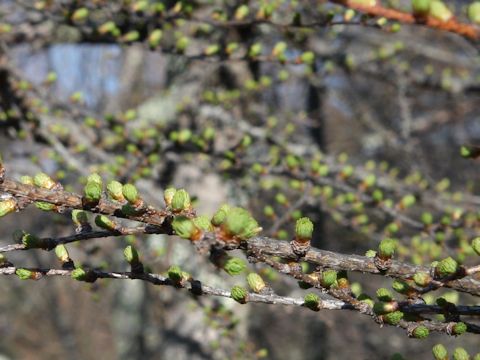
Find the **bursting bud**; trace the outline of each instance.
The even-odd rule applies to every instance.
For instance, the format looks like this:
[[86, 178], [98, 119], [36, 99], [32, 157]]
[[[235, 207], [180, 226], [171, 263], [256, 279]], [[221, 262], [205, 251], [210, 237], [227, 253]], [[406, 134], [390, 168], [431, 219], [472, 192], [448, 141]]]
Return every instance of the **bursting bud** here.
[[224, 266], [224, 270], [230, 275], [233, 276], [238, 275], [243, 272], [246, 268], [246, 264], [245, 263], [242, 259], [235, 257], [230, 257], [226, 262]]
[[473, 249], [476, 253], [478, 255], [480, 255], [480, 237], [476, 237], [478, 238], [473, 239], [471, 245]]
[[453, 335], [459, 335], [464, 334], [467, 330], [467, 326], [466, 324], [462, 322], [457, 322], [453, 327], [452, 331]]
[[55, 253], [58, 259], [63, 263], [69, 262], [70, 260], [68, 252], [65, 246], [66, 245], [60, 244], [55, 247]]
[[392, 257], [393, 256], [397, 246], [397, 242], [393, 239], [389, 238], [384, 238], [380, 243], [378, 251], [378, 256], [383, 259], [388, 259]]
[[138, 264], [139, 262], [139, 256], [137, 251], [133, 246], [129, 245], [124, 250], [124, 256], [126, 261], [130, 264]]
[[393, 301], [393, 297], [391, 293], [388, 289], [384, 288], [379, 288], [376, 292], [377, 297], [380, 301], [385, 302]]
[[209, 232], [213, 230], [212, 225], [209, 218], [207, 216], [203, 215], [197, 217], [192, 220], [196, 228], [202, 231], [204, 231]]
[[39, 173], [34, 176], [33, 180], [35, 185], [39, 187], [51, 190], [56, 184], [47, 174], [43, 173]]
[[225, 220], [227, 215], [230, 210], [230, 206], [226, 204], [225, 204], [221, 206], [221, 207], [213, 216], [211, 221], [212, 225], [216, 226], [220, 226], [224, 221]]
[[425, 339], [429, 334], [429, 329], [426, 327], [422, 325], [418, 325], [420, 326], [415, 327], [412, 332], [412, 337], [419, 339]]
[[475, 1], [468, 6], [467, 13], [469, 20], [474, 23], [478, 25], [480, 25], [480, 1]]
[[309, 241], [311, 240], [313, 233], [313, 231], [314, 227], [312, 222], [308, 217], [304, 217], [297, 220], [296, 223], [295, 231], [296, 239], [302, 242]]
[[114, 200], [123, 202], [124, 200], [125, 202], [125, 198], [123, 194], [123, 186], [120, 182], [113, 180], [107, 184], [107, 192], [110, 197]]
[[247, 300], [248, 293], [246, 289], [244, 287], [238, 286], [234, 286], [231, 290], [231, 297], [236, 301], [239, 303], [244, 304]]
[[444, 277], [452, 275], [456, 273], [458, 269], [458, 263], [453, 258], [449, 257], [440, 261], [435, 267], [435, 273], [440, 277]]
[[410, 286], [410, 285], [403, 281], [397, 279], [393, 281], [392, 288], [397, 292], [401, 294], [407, 295], [413, 291], [415, 290]]
[[117, 224], [105, 215], [97, 215], [95, 218], [95, 224], [99, 227], [103, 229], [111, 231], [115, 231], [117, 227]]
[[172, 227], [176, 234], [182, 238], [187, 239], [193, 239], [196, 235], [197, 231], [198, 231], [193, 221], [190, 219], [184, 216], [176, 216], [172, 222]]
[[434, 18], [440, 21], [445, 22], [450, 20], [453, 16], [453, 15], [450, 9], [441, 1], [437, 0], [433, 0], [430, 5], [429, 11], [429, 15]]
[[420, 273], [415, 273], [413, 277], [413, 281], [414, 281], [416, 285], [423, 287], [427, 286], [430, 282], [432, 280], [429, 274], [424, 272], [418, 272]]
[[432, 353], [434, 357], [435, 360], [448, 360], [448, 354], [447, 350], [444, 345], [440, 344], [436, 344], [432, 349]]
[[385, 323], [392, 325], [397, 325], [402, 319], [404, 315], [403, 312], [399, 311], [396, 311], [383, 315], [383, 319]]
[[173, 211], [179, 212], [185, 210], [189, 210], [191, 206], [190, 196], [189, 196], [188, 192], [184, 189], [179, 189], [181, 190], [176, 191], [172, 199], [171, 204]]
[[0, 201], [0, 218], [7, 215], [8, 214], [14, 212], [16, 208], [16, 202], [13, 198], [2, 201]]
[[135, 186], [131, 184], [124, 184], [122, 188], [122, 193], [125, 198], [129, 203], [133, 204], [137, 203], [139, 199], [138, 192]]
[[71, 276], [74, 280], [80, 281], [84, 281], [86, 279], [86, 275], [87, 275], [84, 269], [80, 268], [77, 268], [73, 270], [72, 269]]
[[467, 351], [464, 348], [458, 347], [454, 350], [454, 352], [452, 356], [453, 360], [470, 360], [471, 358]]
[[72, 15], [72, 20], [76, 22], [81, 22], [85, 20], [88, 16], [89, 12], [87, 8], [78, 8], [80, 9], [76, 9]]
[[304, 300], [304, 306], [312, 310], [317, 311], [319, 310], [320, 302], [321, 301], [318, 295], [313, 293], [309, 293], [305, 295]]
[[373, 307], [373, 311], [378, 315], [383, 315], [397, 310], [398, 306], [399, 305], [395, 302], [376, 302]]
[[429, 10], [430, 10], [431, 0], [412, 0], [411, 2], [413, 13], [418, 16], [424, 16], [428, 14]]
[[164, 195], [163, 193], [165, 204], [168, 206], [170, 206], [172, 202], [174, 196], [177, 190], [175, 188], [171, 187], [166, 189], [165, 188]]
[[89, 202], [91, 203], [95, 203], [99, 202], [102, 194], [102, 184], [95, 181], [87, 181], [87, 183], [84, 188], [85, 199]]
[[329, 288], [335, 284], [337, 280], [337, 271], [333, 270], [328, 270], [321, 273], [321, 283], [325, 288]]
[[261, 293], [262, 291], [266, 286], [266, 285], [261, 276], [256, 273], [249, 273], [247, 277], [247, 282], [250, 288], [256, 293]]
[[238, 237], [239, 239], [244, 240], [248, 239], [259, 233], [262, 229], [248, 211], [242, 208], [237, 207], [231, 209], [228, 213], [222, 225], [223, 228], [226, 233], [232, 236]]
[[27, 269], [22, 268], [18, 268], [17, 270], [16, 268], [15, 274], [22, 280], [24, 280], [33, 279], [35, 274], [34, 272]]

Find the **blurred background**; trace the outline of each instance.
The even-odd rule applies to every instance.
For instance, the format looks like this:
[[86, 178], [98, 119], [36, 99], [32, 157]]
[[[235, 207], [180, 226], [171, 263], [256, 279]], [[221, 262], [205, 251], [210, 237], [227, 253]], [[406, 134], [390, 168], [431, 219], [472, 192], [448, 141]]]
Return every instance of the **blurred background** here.
[[[477, 228], [446, 234], [447, 241], [439, 241], [430, 233], [406, 226], [396, 218], [373, 209], [358, 210], [347, 198], [358, 182], [345, 180], [345, 166], [352, 166], [357, 180], [372, 172], [382, 181], [382, 190], [395, 202], [412, 192], [419, 202], [409, 215], [419, 221], [422, 211], [430, 211], [436, 220], [459, 209], [463, 214], [478, 213], [478, 162], [460, 157], [459, 148], [480, 142], [480, 68], [479, 43], [452, 33], [416, 26], [405, 26], [364, 16], [326, 2], [310, 1], [0, 1], [0, 149], [10, 178], [45, 171], [61, 182], [66, 189], [81, 192], [86, 175], [96, 171], [108, 179], [135, 182], [147, 203], [162, 209], [164, 188], [170, 185], [190, 191], [199, 214], [212, 214], [225, 202], [249, 208], [264, 228], [264, 235], [290, 239], [295, 217], [308, 216], [315, 221], [314, 247], [358, 255], [378, 245], [378, 239], [395, 234], [404, 244], [400, 256], [407, 261], [426, 264], [448, 253], [468, 263], [470, 253], [461, 246]], [[401, 328], [380, 327], [367, 317], [348, 311], [312, 312], [308, 309], [254, 304], [242, 306], [229, 299], [194, 297], [185, 291], [133, 281], [100, 280], [91, 285], [59, 277], [26, 282], [14, 277], [1, 277], [0, 282], [0, 355], [6, 359], [257, 359], [384, 359], [398, 352], [406, 358], [431, 359], [431, 345], [440, 342], [478, 352], [478, 339], [472, 333], [456, 338], [434, 333], [425, 341], [409, 339]], [[159, 235], [97, 239], [67, 246], [76, 264], [126, 272], [122, 248], [134, 243], [152, 272], [163, 273], [174, 263], [209, 284], [225, 288], [246, 281], [228, 276], [182, 239]], [[12, 232], [19, 228], [43, 237], [65, 236], [75, 232], [68, 214], [44, 213], [33, 207], [0, 220], [1, 244], [13, 243]], [[279, 294], [303, 297], [305, 292], [294, 281], [260, 265], [252, 265]], [[35, 251], [8, 253], [8, 259], [18, 266], [59, 267], [53, 253]], [[330, 167], [323, 184], [309, 184], [296, 173], [296, 163], [307, 165], [314, 159]], [[351, 278], [368, 294], [391, 282], [354, 273]], [[468, 2], [452, 1], [447, 3], [462, 22]], [[382, 5], [410, 12], [408, 2], [390, 0]], [[446, 295], [465, 304], [479, 304], [472, 296]], [[87, 8], [87, 15], [75, 11]]]

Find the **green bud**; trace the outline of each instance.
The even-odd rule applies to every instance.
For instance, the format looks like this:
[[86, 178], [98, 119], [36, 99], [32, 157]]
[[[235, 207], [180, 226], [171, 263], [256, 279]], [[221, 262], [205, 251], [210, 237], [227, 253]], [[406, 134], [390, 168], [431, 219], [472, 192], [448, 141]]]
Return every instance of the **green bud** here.
[[39, 209], [39, 210], [46, 211], [51, 211], [55, 209], [55, 205], [47, 202], [36, 201], [38, 202], [35, 202], [35, 207]]
[[384, 315], [383, 318], [386, 323], [392, 325], [397, 325], [402, 319], [404, 315], [401, 311], [395, 311]]
[[22, 244], [28, 249], [36, 248], [40, 248], [44, 245], [42, 241], [37, 237], [34, 235], [27, 233], [23, 233], [22, 240]]
[[470, 356], [467, 351], [464, 348], [458, 347], [454, 350], [453, 355], [453, 360], [470, 360]]
[[473, 239], [471, 245], [473, 249], [476, 253], [478, 255], [480, 255], [480, 237], [476, 237], [478, 238]]
[[207, 216], [203, 215], [201, 216], [199, 216], [193, 219], [193, 222], [197, 229], [208, 232], [212, 231], [212, 225], [209, 218]]
[[148, 42], [150, 46], [150, 47], [154, 48], [158, 46], [160, 42], [163, 35], [163, 33], [161, 29], [154, 29], [150, 34], [148, 38]]
[[454, 274], [457, 272], [458, 268], [458, 264], [453, 258], [449, 257], [442, 260], [436, 265], [435, 270], [436, 274], [441, 277], [449, 276]]
[[304, 51], [300, 57], [302, 63], [309, 65], [313, 64], [313, 63], [315, 59], [315, 54], [311, 51], [306, 51], [305, 53]]
[[365, 254], [366, 257], [370, 258], [374, 258], [377, 254], [378, 253], [374, 250], [367, 250]]
[[421, 272], [414, 274], [413, 279], [416, 285], [423, 287], [427, 286], [430, 282], [432, 280], [429, 274], [424, 272]]
[[402, 207], [407, 208], [408, 208], [414, 205], [416, 201], [416, 199], [414, 195], [410, 194], [408, 195], [406, 195], [402, 198], [400, 203]]
[[397, 292], [401, 294], [408, 294], [411, 290], [412, 292], [413, 288], [405, 282], [397, 279], [393, 281], [392, 288]]
[[432, 17], [440, 21], [445, 22], [450, 20], [453, 16], [453, 15], [450, 9], [441, 1], [437, 0], [433, 0], [430, 5], [429, 14]]
[[63, 263], [67, 262], [70, 260], [68, 252], [65, 246], [66, 245], [60, 244], [55, 247], [55, 253], [58, 259]]
[[123, 184], [122, 191], [123, 195], [127, 201], [131, 204], [134, 204], [139, 200], [138, 191], [134, 185], [130, 184], [125, 184], [124, 186]]
[[51, 190], [56, 184], [47, 174], [43, 173], [39, 173], [35, 175], [33, 180], [35, 185], [39, 187]]
[[285, 195], [281, 193], [277, 193], [275, 196], [275, 200], [278, 204], [283, 205], [287, 205], [288, 203], [288, 201]]
[[166, 205], [169, 206], [171, 205], [173, 198], [177, 190], [174, 188], [170, 187], [170, 188], [165, 189], [164, 194], [164, 200]]
[[318, 295], [313, 293], [309, 293], [305, 295], [304, 300], [304, 306], [312, 310], [317, 311], [319, 310], [319, 306], [321, 301]]
[[397, 242], [393, 239], [389, 238], [384, 238], [381, 242], [379, 246], [378, 255], [382, 258], [390, 258], [393, 256], [397, 246]]
[[95, 181], [90, 181], [85, 185], [84, 190], [85, 198], [88, 202], [95, 203], [99, 201], [101, 197], [102, 193], [102, 185], [99, 183]]
[[243, 20], [249, 13], [249, 9], [248, 5], [240, 5], [236, 10], [234, 14], [235, 21], [236, 20]]
[[101, 177], [98, 173], [91, 173], [87, 178], [87, 183], [90, 182], [95, 182], [103, 186], [103, 181]]
[[0, 218], [7, 215], [8, 214], [14, 212], [16, 209], [16, 202], [13, 198], [2, 201], [0, 201]]
[[30, 176], [22, 176], [20, 177], [20, 181], [22, 184], [29, 185], [34, 185], [34, 181], [32, 177]]
[[435, 360], [448, 360], [448, 353], [444, 345], [440, 344], [436, 344], [432, 349], [433, 357], [434, 355]]
[[433, 215], [431, 213], [427, 212], [423, 212], [421, 216], [421, 220], [424, 225], [431, 225], [433, 222]]
[[379, 288], [376, 292], [377, 297], [380, 301], [384, 302], [388, 302], [393, 300], [393, 296], [389, 290], [385, 288]]
[[211, 221], [212, 225], [217, 226], [219, 226], [225, 221], [227, 214], [230, 210], [230, 206], [226, 204], [224, 204], [213, 216]]
[[172, 227], [176, 234], [182, 238], [187, 239], [192, 239], [196, 234], [197, 230], [195, 225], [193, 221], [190, 219], [184, 216], [176, 216], [172, 222]]
[[453, 334], [455, 335], [459, 335], [464, 334], [467, 330], [467, 326], [466, 324], [462, 322], [457, 322], [453, 327]]
[[231, 297], [236, 301], [239, 303], [243, 304], [245, 303], [247, 299], [248, 293], [246, 289], [240, 286], [233, 286], [231, 290]]
[[251, 273], [247, 275], [247, 282], [250, 288], [256, 293], [261, 293], [261, 291], [267, 286], [261, 277], [261, 276], [256, 273]]
[[107, 184], [107, 192], [110, 197], [114, 200], [124, 202], [125, 198], [123, 194], [123, 186], [120, 182], [113, 180]]
[[304, 217], [297, 220], [295, 229], [296, 237], [298, 240], [309, 241], [311, 240], [313, 232], [314, 227], [312, 222], [309, 218], [305, 217]]
[[429, 329], [426, 327], [422, 325], [418, 325], [412, 332], [412, 337], [419, 339], [425, 339], [429, 334]]
[[480, 1], [475, 1], [468, 6], [467, 12], [469, 20], [474, 23], [478, 25], [480, 25]]
[[332, 286], [336, 283], [337, 279], [337, 271], [333, 270], [328, 270], [321, 273], [321, 283], [324, 287], [328, 288]]
[[87, 8], [78, 8], [80, 9], [76, 9], [72, 15], [72, 20], [76, 22], [81, 22], [85, 20], [88, 16], [89, 12]]
[[246, 264], [245, 263], [242, 259], [234, 257], [230, 257], [226, 262], [224, 266], [224, 270], [231, 276], [238, 275], [243, 272], [246, 268]]
[[373, 308], [375, 305], [374, 301], [366, 294], [365, 293], [361, 293], [357, 298], [358, 300], [367, 304], [371, 307]]
[[430, 9], [431, 1], [432, 0], [412, 0], [411, 2], [413, 13], [416, 15], [423, 15], [423, 16], [427, 15]]
[[75, 209], [73, 210], [72, 211], [72, 220], [76, 226], [79, 226], [88, 224], [88, 216], [86, 212], [82, 210]]
[[265, 216], [270, 217], [271, 217], [275, 216], [275, 212], [272, 206], [268, 205], [264, 207], [263, 211]]
[[138, 264], [139, 262], [139, 256], [137, 250], [132, 245], [128, 245], [124, 250], [124, 256], [126, 261], [130, 264]]
[[171, 206], [173, 210], [178, 212], [181, 211], [189, 209], [191, 205], [190, 197], [188, 193], [185, 189], [181, 189], [177, 191], [176, 191], [172, 199]]
[[117, 224], [105, 215], [97, 215], [95, 218], [95, 223], [98, 227], [111, 231], [115, 231], [117, 226]]
[[15, 274], [22, 280], [34, 279], [34, 272], [27, 269], [21, 268], [17, 268], [19, 269], [16, 269]]
[[180, 267], [176, 265], [172, 265], [168, 270], [168, 275], [169, 279], [177, 283], [181, 281], [183, 279], [182, 272], [181, 268]]
[[71, 272], [71, 276], [74, 280], [81, 281], [85, 280], [87, 275], [84, 269], [80, 268], [76, 268]]

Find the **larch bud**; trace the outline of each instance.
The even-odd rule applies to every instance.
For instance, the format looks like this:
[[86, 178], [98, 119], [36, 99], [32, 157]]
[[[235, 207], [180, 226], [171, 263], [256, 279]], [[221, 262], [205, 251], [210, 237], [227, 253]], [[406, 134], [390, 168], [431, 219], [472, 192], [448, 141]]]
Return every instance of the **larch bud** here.
[[226, 262], [224, 266], [224, 270], [231, 276], [238, 275], [243, 272], [246, 268], [246, 264], [245, 263], [242, 259], [234, 257], [230, 257]]
[[384, 238], [379, 245], [378, 254], [381, 258], [386, 259], [390, 258], [393, 256], [397, 246], [397, 242], [393, 239], [389, 238]]
[[56, 184], [47, 174], [43, 173], [39, 173], [35, 175], [33, 180], [35, 185], [39, 187], [51, 190]]
[[244, 304], [247, 300], [248, 293], [246, 289], [244, 287], [238, 286], [234, 286], [231, 290], [231, 297], [236, 301], [239, 303]]
[[321, 283], [323, 287], [328, 288], [329, 288], [335, 284], [337, 280], [337, 271], [333, 270], [328, 270], [321, 273]]
[[388, 302], [393, 300], [393, 296], [389, 290], [385, 288], [379, 288], [376, 292], [377, 297], [380, 301], [387, 302]]
[[177, 190], [175, 188], [171, 187], [166, 189], [165, 188], [164, 195], [163, 193], [165, 204], [168, 206], [170, 206], [172, 202], [174, 196]]
[[194, 238], [194, 237], [198, 231], [193, 221], [190, 219], [184, 216], [176, 216], [172, 222], [172, 227], [176, 234], [177, 235], [185, 239], [190, 239]]
[[466, 324], [462, 322], [457, 322], [453, 327], [453, 331], [451, 332], [455, 335], [459, 335], [464, 334], [467, 330], [467, 326]]
[[182, 273], [183, 275], [183, 273], [180, 267], [176, 265], [173, 265], [167, 270], [169, 279], [177, 283], [181, 282], [183, 278]]
[[305, 295], [304, 300], [304, 306], [312, 310], [317, 311], [319, 310], [319, 306], [321, 301], [318, 295], [313, 293], [309, 293]]
[[434, 18], [440, 21], [445, 22], [450, 20], [453, 16], [453, 15], [450, 9], [441, 1], [437, 0], [433, 0], [430, 5], [429, 11], [429, 15]]
[[397, 325], [402, 319], [404, 315], [403, 312], [399, 311], [396, 311], [383, 315], [383, 318], [386, 323], [392, 325]]
[[480, 255], [480, 237], [476, 237], [478, 238], [473, 239], [471, 245], [473, 249], [477, 255]]
[[16, 201], [13, 198], [5, 200], [1, 201], [0, 202], [0, 218], [7, 215], [8, 214], [14, 212], [16, 209], [16, 205], [17, 205]]
[[245, 240], [254, 236], [261, 231], [261, 229], [255, 219], [251, 215], [248, 211], [242, 208], [237, 207], [231, 209], [228, 212], [224, 221], [222, 224], [223, 229], [228, 235], [236, 237], [240, 239]]
[[441, 277], [449, 276], [454, 274], [457, 272], [458, 268], [458, 264], [453, 258], [449, 257], [442, 260], [436, 265], [435, 270], [436, 274]]
[[452, 356], [453, 360], [470, 360], [470, 356], [467, 351], [463, 348], [459, 347], [457, 347], [454, 351]]
[[427, 286], [430, 282], [432, 280], [429, 274], [424, 272], [418, 272], [420, 273], [415, 273], [413, 277], [413, 281], [414, 281], [416, 285], [423, 287]]
[[71, 276], [74, 280], [81, 281], [85, 280], [87, 275], [84, 269], [83, 269], [79, 267], [73, 270], [72, 269]]
[[126, 261], [130, 264], [135, 264], [139, 263], [139, 256], [137, 250], [132, 245], [128, 245], [124, 250], [124, 256]]
[[262, 291], [266, 286], [266, 285], [261, 276], [256, 273], [249, 273], [247, 277], [247, 282], [250, 288], [256, 293], [261, 293]]
[[16, 268], [15, 274], [22, 280], [24, 280], [33, 279], [35, 274], [34, 273], [34, 272], [27, 269], [22, 268], [18, 268], [17, 270]]
[[55, 253], [58, 259], [63, 263], [70, 261], [69, 255], [65, 245], [61, 244], [60, 244], [55, 247]]
[[106, 188], [107, 190], [108, 195], [114, 200], [119, 201], [125, 201], [125, 198], [123, 194], [123, 186], [120, 182], [113, 180], [108, 183]]
[[412, 0], [411, 2], [413, 13], [416, 15], [423, 16], [427, 15], [430, 9], [431, 1], [432, 0]]
[[425, 339], [429, 334], [429, 329], [423, 325], [418, 325], [420, 326], [415, 327], [412, 332], [412, 337], [419, 339]]
[[104, 215], [97, 215], [95, 218], [95, 224], [99, 227], [103, 229], [111, 231], [115, 231], [117, 227], [117, 224], [108, 217]]
[[480, 25], [480, 1], [475, 1], [468, 6], [467, 13], [469, 20], [474, 23], [478, 25]]
[[297, 220], [295, 229], [296, 239], [302, 242], [306, 241], [310, 241], [312, 237], [314, 228], [312, 221], [308, 218], [304, 217]]
[[88, 202], [95, 203], [99, 202], [102, 194], [102, 184], [95, 181], [87, 181], [86, 186], [85, 184], [84, 190], [85, 198]]
[[440, 344], [436, 344], [432, 349], [432, 353], [434, 357], [435, 360], [448, 360], [448, 354], [447, 350], [444, 345]]
[[126, 200], [131, 204], [135, 204], [139, 201], [138, 191], [134, 185], [132, 184], [124, 184], [122, 188], [122, 193]]
[[179, 189], [181, 190], [176, 191], [172, 199], [171, 204], [173, 211], [179, 212], [185, 210], [189, 210], [191, 206], [190, 196], [189, 196], [188, 192], [184, 189]]

